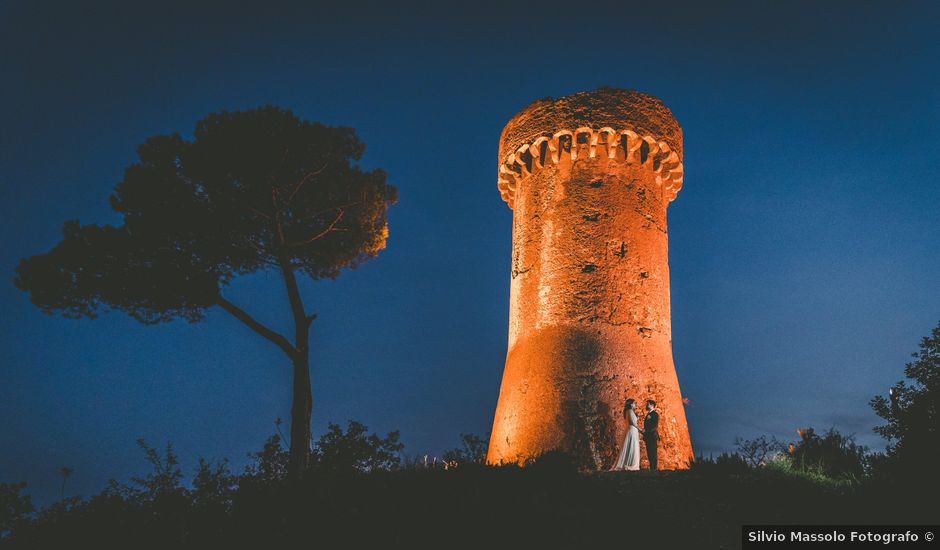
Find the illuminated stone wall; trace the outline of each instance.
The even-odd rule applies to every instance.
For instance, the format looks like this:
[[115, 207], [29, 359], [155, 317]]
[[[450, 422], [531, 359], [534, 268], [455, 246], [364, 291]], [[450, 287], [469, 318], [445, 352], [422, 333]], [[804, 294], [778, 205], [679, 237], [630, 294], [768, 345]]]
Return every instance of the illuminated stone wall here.
[[627, 428], [621, 411], [626, 397], [635, 398], [642, 426], [644, 400], [656, 399], [660, 412], [659, 468], [686, 468], [692, 452], [680, 390], [672, 358], [666, 208], [682, 187], [682, 130], [663, 103], [649, 95], [623, 90], [605, 89], [535, 102], [509, 120], [500, 139], [498, 188], [513, 211], [511, 283], [508, 351], [487, 459], [491, 463], [521, 461], [558, 448], [597, 468], [610, 468], [617, 456]]

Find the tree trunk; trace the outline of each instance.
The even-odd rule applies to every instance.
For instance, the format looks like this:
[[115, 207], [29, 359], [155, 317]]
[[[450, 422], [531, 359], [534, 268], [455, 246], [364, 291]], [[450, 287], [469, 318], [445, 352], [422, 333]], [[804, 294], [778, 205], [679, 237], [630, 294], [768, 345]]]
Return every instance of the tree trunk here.
[[309, 327], [315, 317], [306, 315], [293, 268], [286, 256], [281, 256], [279, 260], [294, 320], [295, 330], [294, 352], [292, 356], [293, 366], [293, 395], [291, 411], [291, 427], [290, 458], [288, 468], [288, 477], [293, 480], [299, 479], [309, 465], [311, 441], [311, 431], [310, 426], [312, 410], [312, 399], [309, 366]]
[[298, 480], [309, 466], [311, 446], [311, 433], [312, 397], [309, 364], [309, 329], [316, 316], [306, 314], [303, 305], [293, 267], [286, 256], [281, 256], [279, 261], [290, 304], [295, 327], [295, 336], [293, 344], [283, 336], [260, 323], [243, 310], [218, 294], [214, 302], [254, 331], [275, 344], [287, 354], [293, 365], [293, 383], [291, 414], [291, 435], [288, 468], [288, 477], [292, 480]]
[[312, 398], [310, 378], [308, 353], [305, 349], [303, 352], [298, 352], [293, 359], [293, 391], [291, 411], [291, 431], [290, 452], [288, 471], [289, 477], [294, 480], [299, 479], [309, 465], [309, 458], [311, 442], [311, 432], [310, 425], [312, 413]]

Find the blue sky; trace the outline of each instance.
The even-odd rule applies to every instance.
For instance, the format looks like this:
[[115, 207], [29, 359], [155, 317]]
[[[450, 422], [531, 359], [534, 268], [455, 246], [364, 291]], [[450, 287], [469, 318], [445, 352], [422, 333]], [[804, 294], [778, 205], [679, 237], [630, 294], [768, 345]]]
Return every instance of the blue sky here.
[[[290, 370], [280, 351], [217, 310], [202, 323], [143, 327], [119, 312], [80, 322], [42, 315], [11, 282], [19, 258], [46, 251], [58, 241], [64, 220], [119, 224], [106, 199], [142, 140], [156, 133], [189, 132], [204, 114], [274, 103], [310, 120], [355, 127], [367, 146], [362, 165], [386, 169], [401, 198], [390, 212], [390, 245], [377, 259], [332, 281], [303, 284], [307, 303], [319, 316], [313, 327], [314, 430], [354, 418], [381, 432], [399, 428], [409, 454], [439, 453], [458, 444], [458, 433], [489, 431], [506, 350], [511, 213], [496, 192], [497, 144], [502, 124], [532, 100], [610, 85], [636, 89], [661, 97], [684, 128], [685, 185], [669, 212], [674, 351], [696, 453], [729, 450], [735, 437], [769, 434], [792, 439], [798, 426], [836, 427], [875, 447], [884, 445], [870, 430], [878, 421], [866, 402], [901, 377], [905, 361], [940, 318], [940, 177], [940, 39], [940, 8], [933, 2], [556, 3], [306, 2], [155, 4], [0, 2], [0, 229], [0, 268], [8, 282], [0, 287], [0, 482], [26, 480], [40, 502], [57, 496], [60, 466], [74, 467], [70, 492], [92, 494], [110, 477], [126, 479], [145, 468], [136, 438], [158, 445], [171, 440], [189, 469], [200, 455], [240, 463], [274, 431], [274, 418], [289, 416]], [[273, 273], [237, 280], [227, 291], [232, 300], [281, 331], [290, 326], [285, 295]]]

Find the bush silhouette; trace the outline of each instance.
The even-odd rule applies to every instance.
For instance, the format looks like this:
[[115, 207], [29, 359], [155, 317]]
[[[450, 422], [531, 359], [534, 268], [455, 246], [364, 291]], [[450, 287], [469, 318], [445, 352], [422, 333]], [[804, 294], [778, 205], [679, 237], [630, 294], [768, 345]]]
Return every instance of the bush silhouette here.
[[472, 464], [481, 465], [485, 463], [489, 437], [481, 437], [474, 434], [460, 434], [461, 442], [461, 447], [445, 452], [443, 456], [444, 462], [449, 466], [471, 465]]
[[817, 434], [813, 428], [807, 428], [797, 431], [800, 438], [791, 448], [790, 458], [793, 464], [800, 469], [816, 471], [831, 478], [840, 479], [861, 480], [865, 474], [866, 462], [866, 448], [856, 444], [853, 437], [844, 435], [833, 428], [821, 435]]
[[384, 439], [376, 434], [367, 435], [368, 428], [357, 421], [349, 421], [346, 432], [337, 424], [329, 424], [326, 433], [322, 435], [314, 447], [313, 458], [313, 470], [340, 473], [386, 471], [398, 467], [402, 461], [400, 455], [404, 446], [399, 440], [399, 431], [389, 432]]
[[700, 455], [690, 465], [693, 472], [712, 475], [717, 474], [725, 475], [732, 474], [741, 474], [749, 471], [753, 468], [743, 457], [736, 453], [723, 453], [715, 457], [710, 457], [706, 458]]
[[[225, 462], [200, 461], [188, 481], [171, 446], [159, 450], [140, 442], [149, 471], [125, 484], [112, 481], [100, 494], [84, 499], [75, 497], [58, 501], [37, 513], [31, 510], [23, 485], [0, 485], [6, 531], [0, 541], [2, 549], [89, 547], [105, 549], [272, 548], [319, 546], [337, 548], [445, 545], [467, 547], [499, 544], [522, 547], [580, 547], [624, 544], [624, 521], [645, 526], [629, 532], [632, 544], [664, 547], [735, 547], [740, 540], [740, 523], [805, 523], [822, 519], [835, 523], [894, 522], [928, 523], [931, 512], [892, 485], [834, 484], [822, 475], [801, 473], [789, 455], [764, 467], [752, 467], [736, 453], [695, 461], [691, 471], [661, 472], [654, 476], [632, 473], [580, 473], [573, 458], [561, 452], [548, 452], [523, 467], [512, 465], [493, 467], [470, 463], [458, 468], [404, 468], [396, 460], [401, 444], [395, 432], [380, 438], [359, 422], [350, 422], [345, 430], [334, 424], [318, 442], [317, 453], [329, 458], [299, 481], [288, 478], [286, 471], [288, 457], [278, 435], [269, 438], [240, 475], [232, 473]], [[830, 438], [813, 434], [801, 450], [808, 461]], [[889, 508], [871, 506], [870, 502], [893, 502]]]

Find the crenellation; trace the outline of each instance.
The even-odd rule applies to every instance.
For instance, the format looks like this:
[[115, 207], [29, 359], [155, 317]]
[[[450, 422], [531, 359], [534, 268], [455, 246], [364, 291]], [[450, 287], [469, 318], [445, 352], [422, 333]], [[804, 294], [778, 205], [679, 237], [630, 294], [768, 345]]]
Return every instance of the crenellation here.
[[656, 176], [657, 184], [663, 185], [664, 195], [668, 201], [674, 200], [682, 185], [683, 167], [680, 157], [669, 144], [650, 135], [639, 135], [631, 129], [616, 130], [608, 126], [595, 130], [588, 126], [582, 126], [573, 130], [563, 129], [541, 135], [519, 146], [499, 164], [497, 185], [501, 196], [512, 209], [516, 188], [521, 182], [546, 165], [546, 156], [555, 166], [563, 161], [578, 162], [581, 148], [587, 150], [587, 159], [598, 159], [598, 146], [602, 145], [606, 151], [608, 160], [639, 164], [650, 168]]

